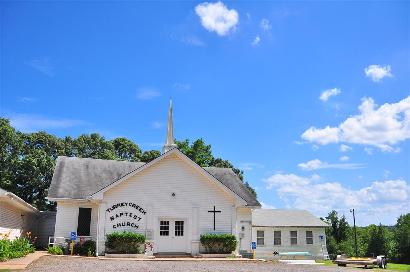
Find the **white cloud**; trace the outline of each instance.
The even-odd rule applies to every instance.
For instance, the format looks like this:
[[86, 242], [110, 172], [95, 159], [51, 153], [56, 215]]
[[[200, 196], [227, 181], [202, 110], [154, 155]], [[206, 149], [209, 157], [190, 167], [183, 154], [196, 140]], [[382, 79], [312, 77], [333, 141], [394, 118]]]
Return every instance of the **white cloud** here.
[[265, 31], [269, 31], [272, 27], [271, 23], [270, 22], [268, 19], [263, 18], [260, 23], [260, 25], [261, 29]]
[[347, 156], [343, 156], [339, 158], [340, 161], [345, 162], [351, 159]]
[[53, 77], [54, 75], [54, 66], [53, 66], [48, 58], [44, 58], [40, 59], [34, 59], [27, 62], [25, 64], [40, 72], [48, 76]]
[[319, 98], [321, 100], [324, 102], [327, 102], [330, 97], [339, 95], [341, 92], [342, 91], [338, 88], [331, 88], [333, 89], [328, 89], [322, 92]]
[[200, 17], [202, 26], [206, 29], [211, 32], [216, 32], [220, 36], [224, 36], [228, 34], [234, 30], [239, 21], [239, 17], [238, 12], [234, 9], [229, 9], [221, 2], [219, 1], [215, 3], [204, 2], [196, 6], [195, 10], [196, 14]]
[[155, 129], [159, 129], [164, 127], [165, 125], [163, 122], [155, 121], [151, 123], [151, 127]]
[[60, 119], [50, 118], [38, 115], [20, 114], [13, 114], [8, 117], [12, 126], [18, 130], [24, 132], [33, 132], [42, 130], [53, 129], [61, 129], [84, 125], [87, 123], [81, 120], [67, 119]]
[[323, 128], [310, 127], [300, 136], [305, 140], [314, 143], [325, 145], [331, 143], [340, 143], [340, 142], [378, 147], [380, 150], [388, 152], [397, 152], [400, 150], [392, 146], [410, 138], [410, 96], [398, 102], [390, 104], [386, 103], [378, 108], [371, 97], [362, 99], [362, 103], [359, 107], [359, 114], [348, 118], [337, 127], [333, 127], [327, 126]]
[[299, 163], [298, 166], [300, 169], [309, 171], [321, 169], [343, 169], [348, 170], [355, 169], [359, 169], [365, 167], [361, 164], [353, 163], [336, 163], [330, 164], [332, 163], [322, 162], [322, 161], [318, 159], [314, 159], [304, 163]]
[[305, 140], [323, 145], [325, 145], [331, 143], [335, 143], [339, 141], [339, 129], [334, 127], [326, 126], [326, 127], [322, 129], [318, 129], [314, 127], [311, 127], [302, 134], [302, 138]]
[[351, 150], [353, 149], [349, 146], [344, 144], [341, 144], [340, 147], [340, 151], [342, 152], [346, 152]]
[[377, 223], [392, 224], [400, 214], [405, 213], [410, 211], [410, 185], [403, 179], [379, 181], [372, 182], [369, 186], [357, 189], [352, 189], [344, 187], [341, 183], [335, 182], [324, 182], [319, 176], [306, 177], [290, 174], [276, 173], [265, 180], [266, 188], [275, 190], [279, 197], [284, 201], [292, 208], [302, 209], [306, 209], [318, 215], [324, 216], [333, 209], [348, 212], [349, 208], [354, 208], [359, 214], [359, 225], [363, 225], [371, 223]]
[[256, 36], [252, 42], [251, 44], [254, 46], [258, 45], [260, 43], [261, 39], [259, 36]]
[[375, 82], [379, 82], [381, 80], [386, 77], [392, 77], [391, 69], [390, 65], [383, 66], [377, 65], [370, 65], [364, 69], [365, 75], [370, 78]]
[[267, 209], [275, 209], [275, 207], [274, 206], [261, 201], [260, 200], [260, 205], [261, 203], [262, 208]]
[[138, 89], [137, 94], [137, 98], [140, 100], [148, 100], [161, 96], [161, 93], [156, 90], [157, 89], [149, 88], [144, 88], [146, 87]]

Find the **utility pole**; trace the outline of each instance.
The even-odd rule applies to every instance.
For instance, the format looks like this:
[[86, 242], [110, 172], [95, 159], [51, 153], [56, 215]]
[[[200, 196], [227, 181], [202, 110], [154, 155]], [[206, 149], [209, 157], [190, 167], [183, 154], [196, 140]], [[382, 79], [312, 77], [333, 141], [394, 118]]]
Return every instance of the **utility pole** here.
[[355, 247], [355, 253], [356, 257], [358, 257], [357, 244], [357, 234], [356, 230], [355, 217], [355, 209], [353, 208], [354, 209], [350, 209], [350, 211], [353, 215], [354, 227], [354, 231]]

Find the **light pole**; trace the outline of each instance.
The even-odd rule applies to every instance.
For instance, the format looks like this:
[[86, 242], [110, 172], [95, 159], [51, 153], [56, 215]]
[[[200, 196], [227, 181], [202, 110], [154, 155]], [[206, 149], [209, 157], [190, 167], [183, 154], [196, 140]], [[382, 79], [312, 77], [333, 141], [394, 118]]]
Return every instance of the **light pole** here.
[[352, 209], [350, 209], [350, 211], [353, 215], [354, 227], [354, 231], [355, 247], [355, 253], [356, 257], [358, 257], [357, 244], [357, 234], [356, 230], [355, 217], [355, 212], [354, 208]]

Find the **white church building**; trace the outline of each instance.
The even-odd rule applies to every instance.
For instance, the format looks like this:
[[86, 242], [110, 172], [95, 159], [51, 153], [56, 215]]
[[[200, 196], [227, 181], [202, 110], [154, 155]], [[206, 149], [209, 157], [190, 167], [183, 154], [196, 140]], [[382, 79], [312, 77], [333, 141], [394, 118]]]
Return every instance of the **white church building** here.
[[200, 235], [206, 233], [230, 233], [236, 236], [238, 241], [237, 252], [251, 252], [251, 243], [257, 239], [252, 233], [252, 211], [262, 207], [256, 198], [230, 168], [201, 167], [177, 149], [174, 143], [171, 103], [169, 110], [167, 136], [162, 155], [148, 163], [106, 160], [70, 157], [58, 157], [47, 200], [58, 202], [54, 237], [69, 237], [71, 232], [76, 232], [78, 237], [83, 237], [96, 241], [98, 254], [104, 254], [106, 235], [115, 231], [132, 231], [145, 234], [148, 241], [153, 242], [153, 253], [185, 253], [196, 255], [201, 251]]

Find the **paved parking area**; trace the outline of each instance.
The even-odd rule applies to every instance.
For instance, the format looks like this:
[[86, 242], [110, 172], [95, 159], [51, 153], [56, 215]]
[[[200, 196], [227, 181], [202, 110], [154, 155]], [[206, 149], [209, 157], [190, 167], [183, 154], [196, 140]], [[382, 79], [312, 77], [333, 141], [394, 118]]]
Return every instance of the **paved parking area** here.
[[190, 271], [199, 272], [214, 272], [218, 271], [225, 272], [247, 272], [251, 271], [258, 272], [277, 272], [275, 271], [292, 272], [300, 271], [307, 272], [322, 272], [351, 271], [359, 271], [363, 272], [363, 269], [353, 268], [339, 268], [335, 266], [309, 265], [289, 265], [270, 262], [222, 261], [197, 261], [193, 260], [187, 261], [173, 261], [143, 260], [100, 260], [96, 258], [81, 258], [50, 256], [45, 256], [31, 264], [25, 271], [40, 272], [73, 271], [79, 271], [92, 272], [96, 271], [113, 272], [129, 271], [140, 272], [138, 271], [151, 272], [169, 271], [176, 272]]

